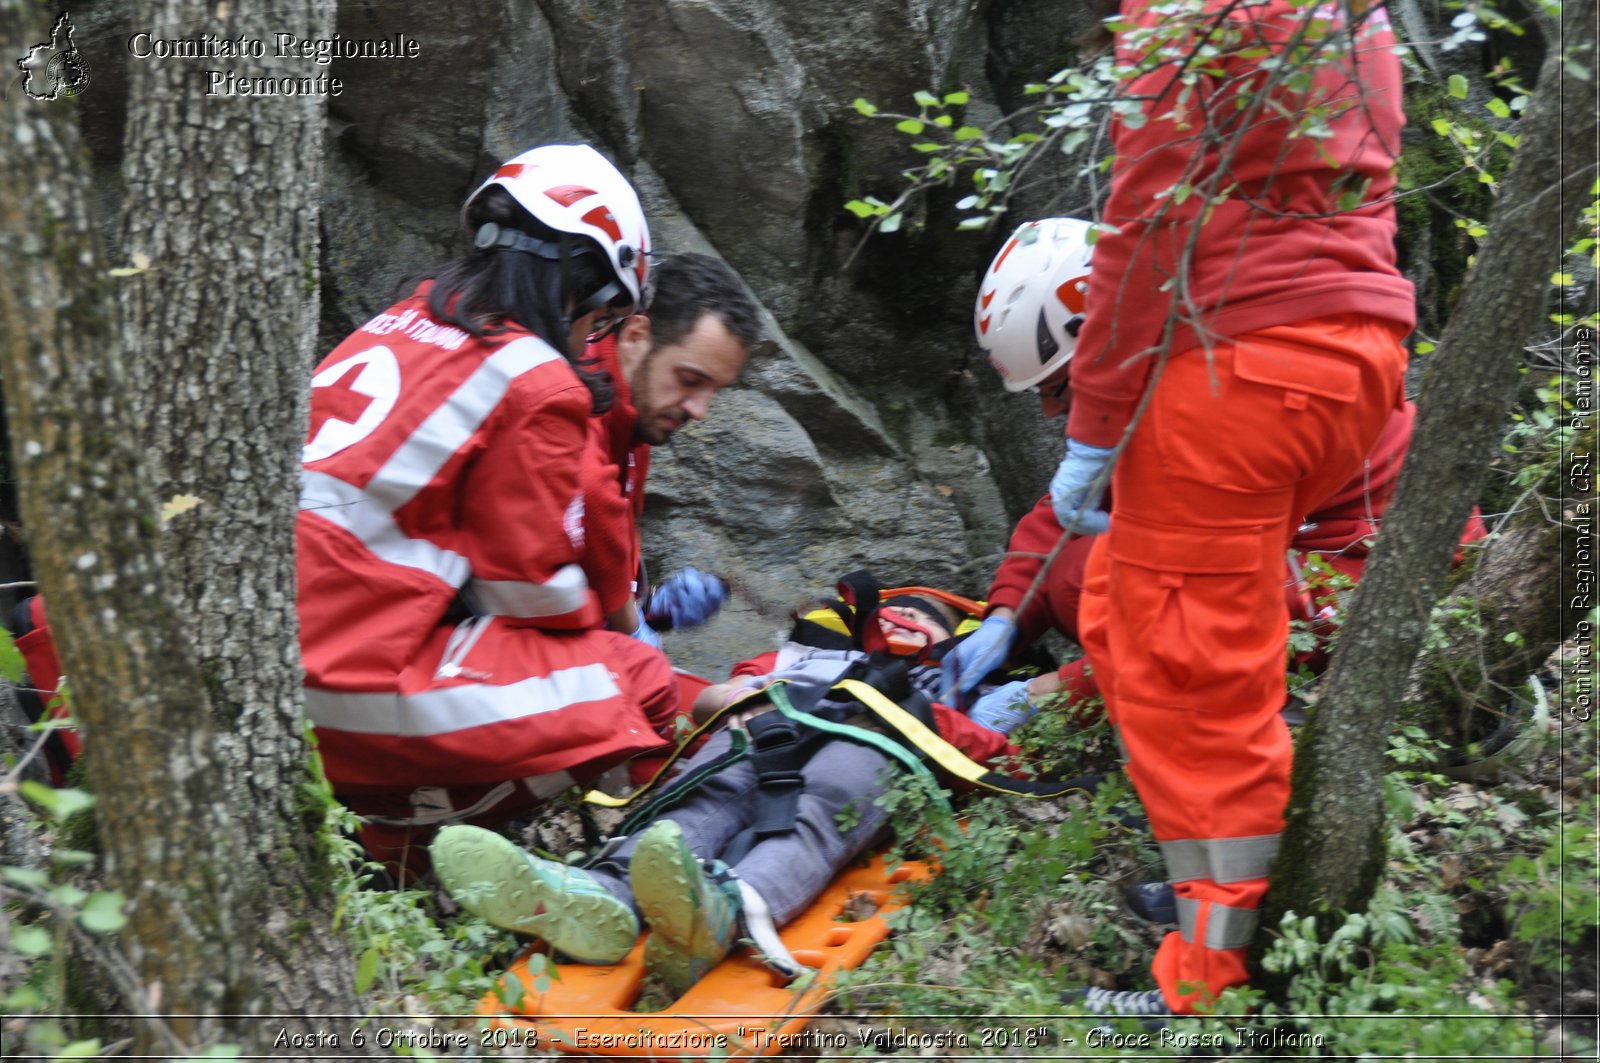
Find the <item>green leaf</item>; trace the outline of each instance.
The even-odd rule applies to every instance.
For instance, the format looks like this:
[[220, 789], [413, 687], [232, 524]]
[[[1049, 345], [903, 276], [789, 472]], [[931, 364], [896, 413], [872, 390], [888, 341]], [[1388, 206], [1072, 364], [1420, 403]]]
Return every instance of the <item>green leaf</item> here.
[[50, 884], [49, 874], [40, 869], [19, 867], [5, 867], [0, 869], [0, 875], [6, 880], [20, 886], [42, 891], [48, 888]]
[[126, 924], [127, 918], [123, 911], [126, 900], [125, 895], [115, 891], [103, 891], [92, 894], [85, 902], [79, 918], [84, 928], [92, 932], [103, 934], [115, 933]]
[[1467, 99], [1469, 88], [1468, 80], [1461, 74], [1451, 74], [1448, 80], [1448, 91], [1450, 96], [1457, 99]]
[[1437, 345], [1431, 341], [1419, 340], [1415, 346], [1415, 353], [1421, 355], [1430, 353], [1437, 349]]
[[1575, 282], [1572, 273], [1558, 272], [1551, 276], [1550, 284], [1561, 286], [1570, 286]]
[[954, 122], [954, 118], [948, 114], [937, 116], [932, 120], [935, 125], [944, 128], [949, 128]]
[[47, 894], [47, 898], [61, 907], [78, 909], [89, 896], [86, 891], [71, 883], [63, 883], [54, 886]]
[[885, 233], [895, 232], [900, 229], [903, 219], [903, 215], [899, 212], [891, 213], [881, 221], [879, 225], [879, 231]]
[[907, 118], [896, 123], [896, 129], [904, 133], [911, 135], [920, 135], [925, 129], [926, 123], [920, 120]]
[[923, 107], [934, 107], [939, 106], [940, 100], [933, 94], [924, 90], [919, 90], [914, 93], [913, 97], [916, 103]]
[[355, 975], [355, 989], [358, 995], [364, 995], [372, 985], [378, 973], [380, 960], [377, 948], [373, 946], [366, 949], [360, 957]]
[[879, 108], [864, 98], [858, 97], [852, 101], [853, 108], [861, 114], [869, 117], [877, 113]]
[[1486, 109], [1495, 117], [1504, 119], [1510, 117], [1511, 113], [1510, 108], [1505, 101], [1497, 97], [1495, 97], [1486, 102]]
[[947, 106], [965, 106], [970, 100], [970, 92], [958, 90], [945, 95], [942, 102]]
[[61, 1049], [53, 1058], [58, 1059], [84, 1058], [89, 1059], [99, 1058], [102, 1051], [102, 1042], [98, 1039], [72, 1042]]
[[986, 227], [989, 221], [988, 216], [976, 216], [963, 219], [957, 225], [957, 231], [969, 231], [982, 229]]
[[26, 664], [9, 631], [0, 625], [0, 675], [14, 684], [20, 684], [26, 670]]
[[45, 929], [38, 926], [30, 925], [16, 928], [11, 934], [11, 946], [18, 954], [26, 956], [41, 956], [51, 951], [54, 943], [52, 935]]
[[844, 204], [845, 208], [858, 218], [864, 219], [874, 216], [879, 213], [878, 209], [868, 203], [861, 200], [851, 200]]
[[32, 780], [28, 780], [19, 784], [19, 791], [24, 798], [44, 809], [56, 820], [63, 821], [75, 814], [94, 806], [95, 800], [93, 795], [78, 789], [55, 789]]
[[911, 145], [914, 150], [924, 154], [930, 154], [943, 151], [945, 146], [941, 144], [933, 142], [918, 142]]
[[71, 867], [86, 866], [93, 863], [96, 857], [94, 853], [84, 850], [67, 848], [53, 850], [50, 857], [52, 864], [65, 867]]
[[961, 142], [983, 139], [984, 135], [983, 129], [968, 125], [964, 125], [954, 130], [953, 136], [956, 141]]
[[1439, 136], [1449, 138], [1452, 128], [1451, 123], [1445, 119], [1435, 117], [1431, 123], [1431, 127]]

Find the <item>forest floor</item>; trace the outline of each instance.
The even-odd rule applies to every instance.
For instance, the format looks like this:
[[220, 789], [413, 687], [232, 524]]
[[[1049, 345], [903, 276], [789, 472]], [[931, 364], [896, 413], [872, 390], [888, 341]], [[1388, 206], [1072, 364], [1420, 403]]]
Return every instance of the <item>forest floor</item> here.
[[[1287, 929], [1270, 959], [1294, 973], [1292, 998], [1274, 1005], [1252, 992], [1223, 996], [1217, 1012], [1238, 1018], [1183, 1019], [1164, 1042], [1129, 1021], [1112, 1028], [1122, 1039], [1088, 1036], [1100, 1024], [1074, 1004], [1084, 987], [1149, 988], [1148, 961], [1168, 927], [1142, 923], [1122, 902], [1127, 884], [1160, 877], [1162, 867], [1135, 797], [1118, 771], [1110, 731], [1041, 719], [1018, 735], [1036, 757], [1054, 752], [1058, 774], [1108, 771], [1108, 782], [1095, 793], [1039, 802], [999, 796], [958, 799], [961, 834], [931, 851], [924, 843], [940, 824], [914, 791], [892, 799], [910, 859], [938, 854], [945, 873], [915, 891], [915, 905], [889, 916], [896, 933], [860, 969], [845, 974], [811, 1032], [834, 1047], [808, 1058], [989, 1057], [995, 1030], [1013, 1030], [1031, 1043], [1008, 1045], [1005, 1054], [1034, 1058], [1240, 1057], [1594, 1059], [1600, 938], [1596, 873], [1596, 727], [1556, 704], [1542, 728], [1529, 725], [1519, 744], [1497, 759], [1445, 770], [1433, 763], [1436, 752], [1421, 732], [1396, 738], [1387, 785], [1391, 856], [1384, 881], [1368, 912], [1321, 941], [1307, 923]], [[587, 847], [575, 814], [531, 826], [525, 840], [557, 854]]]

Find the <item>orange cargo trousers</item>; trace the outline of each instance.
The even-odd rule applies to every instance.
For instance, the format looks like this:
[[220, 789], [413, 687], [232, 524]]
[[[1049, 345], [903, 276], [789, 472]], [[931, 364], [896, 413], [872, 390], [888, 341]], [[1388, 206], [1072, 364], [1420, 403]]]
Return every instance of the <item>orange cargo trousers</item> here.
[[1285, 552], [1306, 512], [1356, 475], [1391, 411], [1401, 401], [1406, 358], [1398, 324], [1359, 315], [1338, 315], [1267, 329], [1168, 359], [1154, 396], [1114, 471], [1112, 520], [1090, 557], [1080, 615], [1082, 641], [1127, 754], [1127, 771], [1143, 804], [1175, 890], [1180, 928], [1163, 939], [1151, 969], [1169, 1007], [1182, 1015], [1205, 1009], [1224, 988], [1247, 982], [1246, 955], [1283, 825], [1290, 780], [1291, 741], [1281, 716], [1288, 629], [1283, 590]]

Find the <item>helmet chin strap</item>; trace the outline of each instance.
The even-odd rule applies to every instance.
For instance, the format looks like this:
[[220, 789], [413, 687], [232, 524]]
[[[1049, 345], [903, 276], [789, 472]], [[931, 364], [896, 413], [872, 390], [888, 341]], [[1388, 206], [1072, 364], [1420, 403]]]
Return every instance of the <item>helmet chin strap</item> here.
[[[542, 240], [519, 230], [504, 227], [492, 221], [480, 226], [474, 238], [474, 247], [479, 250], [505, 250], [526, 253], [550, 261], [559, 262], [563, 260], [562, 245], [555, 241]], [[607, 305], [624, 292], [623, 286], [613, 279], [579, 302], [564, 318], [570, 321]], [[592, 253], [585, 249], [575, 252], [579, 254]]]
[[558, 261], [562, 258], [560, 245], [553, 241], [542, 240], [518, 230], [504, 227], [494, 222], [487, 222], [480, 226], [474, 238], [474, 247], [479, 250], [512, 250], [534, 255], [550, 261]]

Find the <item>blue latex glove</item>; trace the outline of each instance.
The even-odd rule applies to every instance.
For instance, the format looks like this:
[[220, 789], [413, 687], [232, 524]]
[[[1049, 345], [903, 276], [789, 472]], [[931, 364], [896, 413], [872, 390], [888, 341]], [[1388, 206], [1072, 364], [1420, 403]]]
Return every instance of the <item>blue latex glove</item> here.
[[958, 707], [959, 702], [953, 699], [957, 694], [966, 695], [975, 689], [986, 675], [1005, 662], [1017, 637], [1018, 630], [1014, 622], [999, 616], [990, 616], [951, 650], [942, 660], [942, 703]]
[[639, 623], [635, 631], [631, 632], [631, 637], [648, 645], [658, 650], [663, 650], [663, 644], [660, 634], [651, 626], [641, 610]]
[[658, 629], [678, 629], [699, 625], [714, 616], [726, 600], [728, 588], [722, 579], [693, 568], [686, 568], [669, 577], [653, 590], [645, 613], [650, 625]]
[[1098, 507], [1100, 500], [1098, 493], [1105, 487], [1095, 488], [1097, 495], [1091, 499], [1089, 493], [1114, 454], [1112, 449], [1092, 446], [1069, 438], [1065, 454], [1050, 484], [1052, 508], [1062, 528], [1082, 534], [1103, 533], [1108, 529], [1109, 516]]
[[1002, 734], [1007, 734], [1036, 714], [1038, 709], [1029, 702], [1027, 692], [1027, 682], [1020, 680], [1003, 685], [980, 697], [968, 714], [972, 721]]

